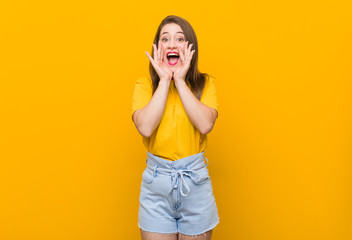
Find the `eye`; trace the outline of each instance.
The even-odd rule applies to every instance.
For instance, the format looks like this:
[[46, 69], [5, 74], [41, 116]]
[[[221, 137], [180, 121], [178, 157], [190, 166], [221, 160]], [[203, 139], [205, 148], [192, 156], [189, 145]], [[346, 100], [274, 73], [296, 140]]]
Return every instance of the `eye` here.
[[183, 38], [179, 38], [177, 39], [181, 42], [185, 40]]
[[165, 42], [164, 40], [167, 40], [167, 38], [162, 38], [162, 41]]

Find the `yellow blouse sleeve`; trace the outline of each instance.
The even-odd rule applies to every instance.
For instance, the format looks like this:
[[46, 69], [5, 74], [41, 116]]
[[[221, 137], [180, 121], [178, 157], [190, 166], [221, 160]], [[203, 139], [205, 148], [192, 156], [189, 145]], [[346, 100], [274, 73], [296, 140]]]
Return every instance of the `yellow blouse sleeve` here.
[[215, 80], [214, 78], [209, 76], [205, 84], [202, 95], [200, 101], [208, 106], [213, 108], [217, 110], [217, 112], [219, 107], [216, 89]]
[[148, 104], [152, 97], [152, 85], [151, 80], [145, 77], [141, 77], [136, 80], [132, 98], [132, 116], [135, 111], [144, 107]]

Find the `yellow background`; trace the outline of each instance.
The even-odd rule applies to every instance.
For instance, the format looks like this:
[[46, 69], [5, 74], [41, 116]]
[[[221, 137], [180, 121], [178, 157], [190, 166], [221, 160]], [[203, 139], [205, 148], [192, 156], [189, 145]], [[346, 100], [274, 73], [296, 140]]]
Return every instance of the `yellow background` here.
[[178, 15], [188, 20], [195, 29], [199, 43], [199, 69], [216, 77], [219, 103], [219, 117], [213, 130], [208, 137], [209, 145], [206, 151], [215, 196], [218, 206], [220, 222], [213, 234], [213, 239], [260, 240], [352, 240], [352, 126], [352, 23], [352, 7], [350, 1], [256, 1], [148, 1], [0, 1], [0, 111], [1, 115], [0, 140], [0, 240], [80, 239], [85, 240], [140, 239], [137, 219], [141, 175], [145, 166], [146, 150], [130, 116], [132, 91], [137, 77], [148, 76], [148, 58], [143, 51], [151, 52], [154, 35], [161, 20], [169, 14]]

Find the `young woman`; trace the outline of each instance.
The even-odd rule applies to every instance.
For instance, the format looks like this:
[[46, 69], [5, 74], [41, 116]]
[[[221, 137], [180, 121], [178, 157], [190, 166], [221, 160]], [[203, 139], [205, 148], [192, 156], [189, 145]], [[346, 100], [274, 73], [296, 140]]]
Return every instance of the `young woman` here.
[[163, 20], [157, 30], [153, 43], [152, 56], [145, 52], [150, 61], [149, 70], [151, 78], [143, 77], [137, 79], [132, 98], [132, 119], [138, 131], [142, 136], [143, 142], [147, 150], [146, 167], [142, 175], [142, 179], [139, 203], [138, 224], [143, 240], [211, 239], [212, 230], [219, 222], [219, 218], [210, 178], [204, 159], [208, 160], [204, 155], [204, 151], [207, 146], [207, 134], [213, 129], [218, 113], [218, 104], [215, 86], [215, 79], [207, 74], [198, 71], [198, 45], [196, 35], [189, 22], [178, 16], [170, 15]]

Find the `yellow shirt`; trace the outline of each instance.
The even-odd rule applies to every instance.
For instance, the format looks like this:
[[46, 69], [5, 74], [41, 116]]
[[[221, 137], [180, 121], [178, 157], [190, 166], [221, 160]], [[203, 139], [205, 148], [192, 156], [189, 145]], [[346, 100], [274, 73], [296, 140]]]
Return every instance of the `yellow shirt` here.
[[[192, 123], [189, 119], [185, 111], [176, 87], [172, 79], [170, 86], [165, 109], [163, 116], [159, 125], [155, 130], [152, 135], [148, 138], [142, 136], [143, 143], [149, 152], [164, 159], [172, 161], [202, 152], [207, 148], [207, 135], [201, 134], [197, 128]], [[152, 78], [140, 77], [135, 84], [132, 100], [132, 115], [137, 110], [142, 108], [148, 104], [152, 97]], [[206, 78], [204, 89], [200, 101], [208, 106], [218, 110], [218, 102], [215, 85], [215, 79], [211, 77]]]

